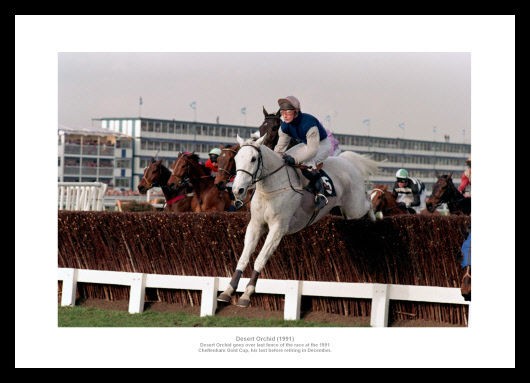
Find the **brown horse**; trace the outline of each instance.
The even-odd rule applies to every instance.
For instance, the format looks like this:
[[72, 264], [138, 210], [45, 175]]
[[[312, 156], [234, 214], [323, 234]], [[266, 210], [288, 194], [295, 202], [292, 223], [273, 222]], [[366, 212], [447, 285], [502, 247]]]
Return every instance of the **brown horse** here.
[[374, 187], [370, 192], [370, 196], [374, 213], [376, 213], [376, 217], [383, 216], [387, 216], [409, 214], [413, 214], [408, 210], [404, 210], [397, 204], [396, 200], [391, 191], [388, 190], [388, 186], [380, 184]]
[[443, 203], [446, 203], [449, 210], [450, 214], [460, 214], [471, 215], [471, 198], [467, 198], [461, 193], [458, 190], [454, 184], [452, 178], [452, 174], [439, 175], [436, 182], [433, 186], [432, 194], [426, 200], [426, 206], [428, 211], [432, 212]]
[[166, 184], [173, 190], [179, 187], [184, 179], [188, 178], [195, 194], [192, 198], [191, 205], [191, 211], [196, 212], [219, 211], [229, 210], [231, 205], [231, 201], [227, 191], [218, 189], [214, 184], [214, 180], [210, 175], [209, 170], [203, 165], [199, 163], [199, 158], [197, 154], [187, 152], [179, 154], [172, 166], [172, 172]]
[[171, 175], [171, 171], [162, 164], [162, 160], [156, 160], [153, 158], [148, 166], [144, 170], [143, 176], [138, 185], [138, 191], [142, 194], [146, 194], [148, 190], [154, 187], [161, 187], [166, 201], [164, 209], [168, 211], [177, 212], [187, 212], [191, 211], [191, 204], [193, 191], [190, 183], [186, 181], [180, 184], [178, 188], [174, 189], [170, 189], [167, 185], [168, 180]]

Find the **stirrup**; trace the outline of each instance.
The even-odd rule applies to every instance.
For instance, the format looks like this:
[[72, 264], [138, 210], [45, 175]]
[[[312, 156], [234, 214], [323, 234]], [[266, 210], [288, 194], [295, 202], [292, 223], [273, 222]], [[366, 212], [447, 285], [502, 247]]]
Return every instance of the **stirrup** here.
[[[317, 193], [314, 200], [315, 201], [315, 205], [316, 203], [320, 209], [321, 208], [327, 205], [329, 201], [328, 200], [326, 196], [320, 193]], [[320, 201], [324, 201], [324, 203], [322, 206], [322, 202]]]

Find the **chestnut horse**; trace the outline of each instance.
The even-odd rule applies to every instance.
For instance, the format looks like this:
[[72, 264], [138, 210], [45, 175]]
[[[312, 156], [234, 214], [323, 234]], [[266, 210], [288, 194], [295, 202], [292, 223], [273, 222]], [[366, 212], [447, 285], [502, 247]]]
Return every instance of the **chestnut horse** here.
[[[234, 158], [240, 148], [239, 144], [226, 146], [221, 149], [222, 152], [218, 159], [218, 172], [215, 178], [214, 184], [220, 189], [223, 190], [226, 188], [226, 184], [234, 178], [236, 174], [236, 168]], [[259, 136], [252, 135], [252, 137], [256, 138], [267, 135], [263, 144], [273, 150], [278, 141], [278, 131], [281, 125], [280, 110], [275, 113], [268, 113], [263, 105], [263, 113], [265, 118], [263, 122], [259, 127]], [[254, 192], [250, 192], [246, 197], [245, 201], [236, 200], [236, 208], [239, 209], [245, 206], [245, 210], [249, 211], [250, 209], [249, 203]], [[291, 147], [294, 142], [288, 146]]]
[[[233, 146], [229, 145], [226, 146], [221, 149], [221, 154], [218, 159], [218, 171], [214, 180], [214, 184], [221, 190], [226, 190], [231, 194], [231, 186], [229, 191], [226, 185], [234, 179], [236, 172], [235, 162], [234, 158], [240, 148], [239, 144]], [[236, 210], [246, 211], [250, 211], [250, 201], [254, 192], [250, 192], [244, 201], [239, 200], [235, 200], [235, 206]]]
[[166, 201], [164, 209], [168, 211], [177, 212], [187, 212], [191, 211], [191, 203], [193, 194], [191, 185], [187, 181], [182, 183], [177, 189], [171, 189], [167, 186], [167, 182], [171, 174], [170, 170], [162, 164], [162, 160], [156, 160], [153, 158], [148, 166], [144, 170], [143, 176], [138, 185], [138, 191], [142, 194], [146, 194], [148, 190], [154, 187], [161, 187]]
[[458, 190], [454, 184], [452, 178], [452, 174], [439, 175], [436, 182], [433, 186], [432, 194], [426, 200], [426, 206], [428, 211], [432, 212], [443, 203], [446, 203], [449, 210], [450, 214], [460, 214], [471, 215], [471, 198], [467, 198], [460, 192]]
[[172, 172], [166, 184], [172, 189], [178, 188], [186, 177], [193, 187], [194, 195], [191, 202], [191, 211], [196, 212], [219, 211], [225, 211], [230, 209], [231, 201], [227, 190], [221, 190], [214, 185], [214, 179], [210, 175], [210, 171], [203, 165], [199, 163], [199, 158], [197, 154], [187, 152], [179, 154], [172, 166]]
[[374, 187], [370, 192], [370, 197], [372, 204], [373, 210], [377, 217], [390, 216], [394, 215], [413, 214], [416, 212], [413, 210], [414, 213], [408, 210], [403, 210], [397, 203], [391, 191], [388, 190], [388, 186], [380, 184]]

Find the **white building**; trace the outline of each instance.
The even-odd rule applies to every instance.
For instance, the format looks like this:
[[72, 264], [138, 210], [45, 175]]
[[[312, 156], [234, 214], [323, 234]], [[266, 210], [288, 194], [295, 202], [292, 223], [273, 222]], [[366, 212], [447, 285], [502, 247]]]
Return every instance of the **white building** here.
[[103, 182], [116, 188], [131, 189], [133, 176], [132, 163], [133, 154], [132, 149], [132, 137], [100, 128], [71, 128], [60, 126], [58, 130], [58, 182]]
[[[252, 127], [212, 123], [144, 118], [103, 118], [94, 120], [100, 123], [101, 127], [98, 132], [109, 132], [115, 135], [117, 143], [114, 147], [114, 160], [113, 181], [115, 187], [129, 188], [135, 190], [146, 166], [152, 158], [163, 159], [166, 166], [170, 166], [181, 151], [193, 151], [206, 160], [208, 151], [222, 144], [236, 144], [236, 134], [243, 138], [248, 138], [252, 132], [256, 131], [258, 127]], [[400, 168], [406, 168], [411, 176], [421, 179], [426, 185], [427, 190], [431, 190], [437, 174], [453, 173], [455, 182], [459, 183], [461, 174], [465, 166], [465, 161], [471, 150], [470, 144], [433, 141], [428, 141], [394, 138], [339, 134], [333, 133], [340, 143], [341, 150], [352, 150], [362, 154], [368, 154], [378, 161], [383, 161], [380, 173], [370, 179], [373, 184], [381, 183], [391, 185], [395, 180], [395, 173]], [[63, 175], [83, 180], [89, 178], [84, 172], [85, 166], [70, 168], [64, 165]], [[68, 159], [72, 157], [72, 151], [79, 150], [70, 142]], [[99, 181], [106, 182], [100, 171], [92, 176], [92, 180], [100, 175]], [[94, 159], [89, 155], [77, 155], [76, 159]], [[124, 153], [120, 151], [126, 141], [129, 146]], [[99, 147], [104, 139], [104, 134], [100, 136]], [[103, 157], [100, 162], [108, 164]], [[129, 137], [130, 141], [124, 140], [125, 136]], [[59, 165], [61, 176], [61, 159]]]

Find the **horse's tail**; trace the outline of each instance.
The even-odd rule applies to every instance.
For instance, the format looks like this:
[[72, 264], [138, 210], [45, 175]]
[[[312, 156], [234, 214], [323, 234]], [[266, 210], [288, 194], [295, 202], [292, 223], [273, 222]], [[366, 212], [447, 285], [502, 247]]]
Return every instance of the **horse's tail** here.
[[360, 170], [364, 177], [368, 177], [369, 175], [376, 174], [379, 170], [379, 163], [368, 156], [362, 155], [352, 151], [344, 151], [338, 155], [352, 162]]

